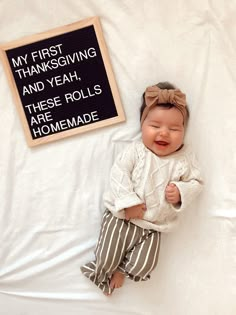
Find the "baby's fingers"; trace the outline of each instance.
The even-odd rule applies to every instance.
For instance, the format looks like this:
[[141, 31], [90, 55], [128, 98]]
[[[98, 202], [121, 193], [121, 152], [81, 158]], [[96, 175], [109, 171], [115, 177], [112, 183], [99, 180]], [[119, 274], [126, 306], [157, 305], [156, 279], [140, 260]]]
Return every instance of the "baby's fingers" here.
[[175, 184], [171, 183], [172, 184], [168, 184], [166, 187], [166, 192], [172, 192], [176, 191], [177, 188], [176, 188]]

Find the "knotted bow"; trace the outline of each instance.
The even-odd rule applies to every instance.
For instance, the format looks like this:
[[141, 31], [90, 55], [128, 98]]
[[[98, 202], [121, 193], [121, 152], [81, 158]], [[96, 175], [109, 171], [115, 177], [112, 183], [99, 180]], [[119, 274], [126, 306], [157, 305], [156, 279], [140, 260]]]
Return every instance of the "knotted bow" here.
[[173, 105], [180, 111], [183, 116], [185, 122], [187, 116], [186, 101], [186, 97], [184, 93], [183, 93], [178, 89], [161, 89], [157, 86], [151, 86], [146, 89], [145, 94], [145, 98], [146, 106], [143, 112], [141, 120], [141, 126], [151, 108], [158, 104], [164, 104], [169, 103]]

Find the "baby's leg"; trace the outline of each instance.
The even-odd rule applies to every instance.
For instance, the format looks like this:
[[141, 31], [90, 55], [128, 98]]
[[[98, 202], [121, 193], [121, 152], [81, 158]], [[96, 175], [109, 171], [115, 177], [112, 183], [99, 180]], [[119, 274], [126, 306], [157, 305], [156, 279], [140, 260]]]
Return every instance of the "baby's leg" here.
[[104, 294], [109, 295], [112, 293], [113, 288], [110, 287], [110, 281], [113, 275], [124, 256], [123, 249], [123, 244], [122, 235], [126, 233], [126, 226], [123, 220], [117, 218], [113, 216], [110, 212], [106, 211], [104, 215], [103, 223], [102, 224], [99, 238], [95, 253], [96, 259], [94, 262], [87, 264], [81, 268], [82, 272], [104, 292]]
[[150, 274], [157, 264], [159, 253], [159, 249], [160, 233], [152, 230], [143, 230], [143, 234], [139, 241], [135, 244], [133, 248], [126, 254], [125, 258], [119, 267], [121, 270], [125, 270], [129, 278], [135, 281], [146, 280], [150, 278]]

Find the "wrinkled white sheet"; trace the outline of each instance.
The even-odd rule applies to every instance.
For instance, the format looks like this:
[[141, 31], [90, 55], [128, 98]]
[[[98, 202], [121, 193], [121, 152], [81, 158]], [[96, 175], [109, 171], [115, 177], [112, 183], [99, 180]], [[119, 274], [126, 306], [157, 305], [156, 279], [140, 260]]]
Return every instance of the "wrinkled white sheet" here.
[[[99, 15], [127, 120], [123, 123], [33, 148], [27, 146], [20, 121], [2, 65], [0, 67], [0, 205], [0, 315], [66, 315], [89, 314], [185, 315], [235, 315], [236, 311], [236, 131], [235, 123], [236, 111], [236, 30], [235, 26], [236, 2], [220, 0], [180, 1], [150, 0], [141, 1], [127, 0], [64, 0], [0, 0], [0, 42], [2, 43], [71, 23], [92, 16]], [[127, 282], [108, 299], [80, 273], [79, 266], [93, 257], [93, 251], [97, 238], [103, 209], [102, 196], [115, 155], [130, 141], [139, 137], [139, 125], [138, 121], [141, 96], [145, 86], [166, 80], [174, 83], [187, 93], [191, 115], [191, 119], [187, 137], [194, 147], [200, 163], [205, 181], [205, 189], [199, 198], [183, 216], [179, 228], [169, 235], [163, 235], [158, 268], [153, 272], [151, 281], [140, 283]]]

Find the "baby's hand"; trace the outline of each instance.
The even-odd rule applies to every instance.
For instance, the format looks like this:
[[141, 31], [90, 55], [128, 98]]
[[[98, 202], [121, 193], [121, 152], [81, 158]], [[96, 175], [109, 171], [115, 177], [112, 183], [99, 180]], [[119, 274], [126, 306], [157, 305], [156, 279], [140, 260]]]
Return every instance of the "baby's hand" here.
[[144, 204], [139, 204], [141, 205], [137, 205], [127, 208], [125, 208], [125, 218], [126, 220], [135, 219], [142, 219], [144, 214], [144, 211], [146, 211], [146, 205]]
[[181, 202], [181, 198], [180, 193], [178, 187], [174, 184], [172, 183], [168, 185], [167, 186], [165, 190], [165, 195], [167, 202], [172, 204], [176, 204], [180, 202]]

